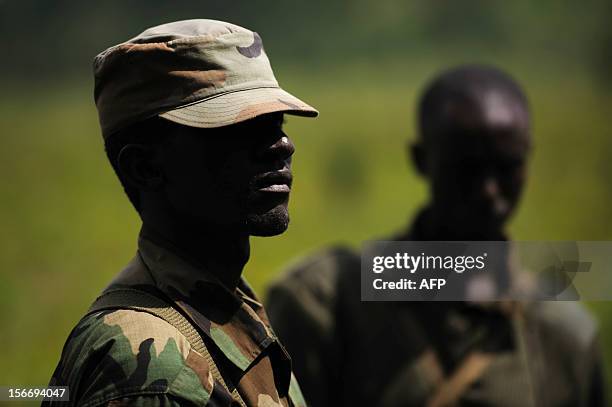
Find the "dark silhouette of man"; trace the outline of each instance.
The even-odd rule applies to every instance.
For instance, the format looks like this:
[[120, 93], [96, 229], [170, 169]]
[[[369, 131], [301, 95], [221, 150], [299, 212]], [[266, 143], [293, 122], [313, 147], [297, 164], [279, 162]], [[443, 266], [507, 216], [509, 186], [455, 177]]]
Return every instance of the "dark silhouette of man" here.
[[[575, 303], [517, 302], [470, 303], [464, 302], [360, 302], [360, 256], [349, 249], [337, 246], [305, 259], [272, 286], [269, 292], [268, 308], [273, 326], [293, 356], [294, 368], [308, 402], [315, 407], [338, 405], [399, 406], [603, 406], [603, 383], [595, 323], [586, 311]], [[442, 73], [432, 81], [421, 98], [418, 115], [419, 137], [409, 150], [418, 172], [429, 181], [430, 201], [407, 229], [391, 240], [444, 241], [506, 241], [505, 225], [517, 206], [525, 183], [531, 142], [529, 109], [525, 94], [513, 79], [497, 69], [483, 66], [462, 66]]]
[[106, 50], [95, 58], [95, 98], [108, 157], [142, 222], [137, 255], [104, 291], [69, 336], [50, 384], [69, 386], [71, 404], [87, 406], [236, 406], [304, 406], [301, 392], [291, 372], [290, 359], [272, 331], [263, 307], [240, 274], [249, 258], [249, 236], [273, 236], [284, 232], [290, 222], [287, 207], [292, 180], [291, 163], [294, 146], [283, 130], [283, 113], [315, 117], [318, 111], [279, 88], [258, 34], [233, 24], [210, 20], [186, 20], [150, 28], [131, 40]]

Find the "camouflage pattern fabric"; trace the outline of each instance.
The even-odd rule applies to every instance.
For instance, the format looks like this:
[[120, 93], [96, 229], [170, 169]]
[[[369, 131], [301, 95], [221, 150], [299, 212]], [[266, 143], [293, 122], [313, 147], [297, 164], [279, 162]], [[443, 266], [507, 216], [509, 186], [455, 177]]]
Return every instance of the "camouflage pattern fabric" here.
[[[597, 341], [597, 328], [592, 318], [579, 304], [570, 302], [510, 303], [415, 302], [365, 303], [360, 302], [360, 255], [344, 247], [335, 247], [311, 256], [294, 265], [269, 290], [267, 308], [273, 326], [293, 357], [294, 371], [300, 382], [309, 405], [319, 407], [336, 405], [407, 406], [506, 406], [510, 407], [585, 406], [605, 406], [602, 362]], [[415, 240], [420, 234], [412, 232], [395, 240]]]
[[[72, 331], [64, 347], [60, 361], [51, 380], [50, 385], [65, 385], [70, 387], [70, 405], [90, 406], [223, 406], [238, 405], [238, 401], [213, 377], [212, 370], [203, 355], [194, 350], [187, 339], [179, 330], [162, 319], [148, 313], [134, 310], [123, 309], [96, 312], [83, 318]], [[210, 274], [189, 264], [173, 253], [142, 237], [139, 241], [139, 253], [115, 279], [105, 291], [129, 288], [164, 297], [192, 321], [200, 333], [224, 380], [231, 390], [235, 388], [248, 406], [305, 406], [300, 389], [291, 371], [291, 360], [271, 329], [263, 307], [243, 279], [234, 293], [226, 289]]]
[[117, 131], [131, 124], [159, 115], [171, 121], [192, 127], [209, 128], [225, 126], [244, 121], [266, 113], [278, 112], [309, 117], [317, 117], [318, 111], [281, 88], [275, 77], [260, 36], [255, 32], [227, 22], [203, 19], [194, 19], [174, 22], [149, 28], [130, 40], [111, 47], [96, 56], [93, 64], [95, 84], [94, 97], [98, 111], [102, 134], [105, 139]]

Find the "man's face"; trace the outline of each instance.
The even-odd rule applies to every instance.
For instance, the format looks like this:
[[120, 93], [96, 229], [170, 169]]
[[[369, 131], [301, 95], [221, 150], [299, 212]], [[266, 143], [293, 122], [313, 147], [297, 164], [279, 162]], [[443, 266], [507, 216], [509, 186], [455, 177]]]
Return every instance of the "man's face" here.
[[449, 105], [445, 119], [427, 147], [428, 173], [430, 178], [434, 205], [439, 213], [443, 214], [449, 227], [456, 229], [457, 233], [483, 237], [499, 235], [503, 232], [503, 227], [519, 201], [526, 177], [526, 162], [530, 146], [529, 119], [526, 107], [520, 101], [490, 91], [472, 105], [466, 104]]
[[200, 129], [182, 126], [171, 136], [161, 152], [164, 171], [164, 192], [171, 209], [184, 220], [207, 227], [222, 227], [260, 236], [269, 236], [283, 233], [288, 228], [289, 218], [287, 207], [292, 180], [291, 169], [291, 157], [295, 148], [283, 130], [283, 113], [276, 113], [261, 116], [235, 125], [214, 129]]

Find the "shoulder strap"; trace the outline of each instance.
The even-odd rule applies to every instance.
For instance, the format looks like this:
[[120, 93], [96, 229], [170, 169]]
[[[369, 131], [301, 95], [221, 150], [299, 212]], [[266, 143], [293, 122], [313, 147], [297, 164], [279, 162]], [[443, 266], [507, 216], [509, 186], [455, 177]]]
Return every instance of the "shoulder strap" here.
[[106, 292], [96, 299], [89, 309], [86, 316], [99, 311], [113, 309], [129, 309], [149, 313], [165, 321], [177, 329], [181, 334], [185, 336], [193, 349], [204, 357], [210, 367], [213, 378], [217, 380], [240, 404], [241, 406], [246, 407], [245, 403], [235, 387], [231, 391], [222, 376], [215, 362], [203, 341], [202, 337], [188, 320], [181, 313], [171, 306], [165, 301], [153, 295], [143, 291], [125, 288]]
[[463, 362], [453, 373], [453, 374], [440, 384], [427, 403], [427, 407], [436, 407], [453, 406], [457, 403], [464, 392], [480, 377], [493, 361], [494, 357], [491, 353], [473, 352], [465, 358]]

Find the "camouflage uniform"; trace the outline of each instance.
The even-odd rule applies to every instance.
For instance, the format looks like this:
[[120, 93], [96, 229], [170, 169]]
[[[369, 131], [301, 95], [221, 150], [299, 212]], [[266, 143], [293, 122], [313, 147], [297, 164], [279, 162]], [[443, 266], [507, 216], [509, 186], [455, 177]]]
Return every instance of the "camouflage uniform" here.
[[[166, 321], [148, 313], [127, 309], [94, 312], [80, 321], [69, 336], [50, 385], [65, 385], [70, 387], [71, 404], [90, 407], [106, 405], [165, 406], [224, 406], [237, 405], [238, 401], [213, 376], [210, 365], [202, 354], [194, 350], [185, 336]], [[227, 385], [236, 389], [247, 406], [305, 406], [299, 387], [291, 371], [291, 360], [271, 329], [264, 309], [243, 279], [233, 293], [222, 286], [212, 273], [195, 267], [168, 250], [141, 236], [138, 254], [105, 291], [129, 288], [153, 294], [166, 299], [196, 326]]]
[[[262, 305], [242, 278], [232, 291], [223, 286], [211, 271], [194, 266], [179, 258], [180, 251], [160, 246], [141, 234], [138, 254], [123, 272], [116, 278], [72, 331], [64, 347], [60, 361], [52, 377], [51, 385], [69, 385], [71, 404], [90, 407], [108, 405], [165, 406], [303, 406], [304, 402], [299, 388], [291, 372], [290, 358], [272, 331]], [[278, 112], [313, 117], [319, 114], [316, 110], [279, 87], [258, 34], [242, 27], [222, 21], [195, 19], [169, 23], [149, 28], [134, 38], [103, 51], [94, 59], [94, 97], [107, 150], [113, 141], [134, 130], [132, 126], [158, 116], [175, 123], [194, 128], [217, 128], [243, 122], [265, 114]], [[118, 155], [108, 157], [115, 167]]]
[[[602, 363], [599, 353], [596, 326], [590, 315], [578, 304], [569, 302], [512, 303], [410, 302], [360, 302], [360, 254], [338, 246], [301, 261], [270, 288], [267, 307], [271, 321], [293, 358], [295, 374], [299, 379], [309, 405], [317, 407], [336, 405], [415, 406], [604, 406]], [[426, 240], [418, 219], [411, 232], [394, 240]]]

